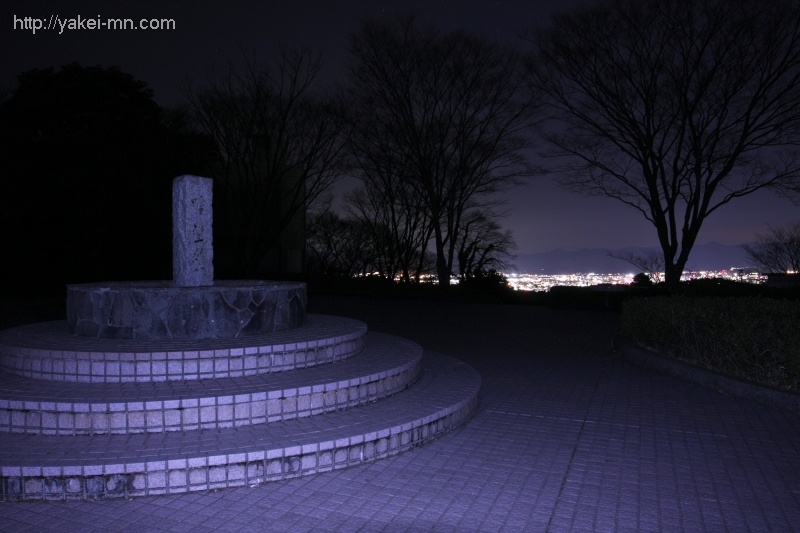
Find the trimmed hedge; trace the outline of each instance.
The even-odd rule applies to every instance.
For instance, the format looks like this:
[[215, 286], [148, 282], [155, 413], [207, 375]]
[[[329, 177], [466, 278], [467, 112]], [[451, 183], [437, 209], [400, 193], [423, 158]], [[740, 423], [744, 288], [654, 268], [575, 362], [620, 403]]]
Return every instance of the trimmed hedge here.
[[640, 346], [720, 373], [788, 391], [800, 392], [800, 302], [779, 299], [750, 297], [741, 298], [691, 297], [676, 296], [633, 299], [624, 302], [621, 310], [620, 335]]

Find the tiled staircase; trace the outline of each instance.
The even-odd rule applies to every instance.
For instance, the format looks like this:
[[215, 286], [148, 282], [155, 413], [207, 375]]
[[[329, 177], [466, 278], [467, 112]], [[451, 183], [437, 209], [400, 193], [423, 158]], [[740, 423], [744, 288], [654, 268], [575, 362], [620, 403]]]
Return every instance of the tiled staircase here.
[[480, 377], [470, 366], [448, 356], [426, 352], [409, 340], [367, 331], [365, 323], [339, 317], [309, 314], [301, 327], [286, 331], [231, 339], [175, 340], [148, 340], [88, 338], [70, 335], [65, 321], [37, 323], [0, 331], [0, 500], [101, 498], [180, 493], [255, 484], [347, 467], [393, 455], [436, 438], [469, 418], [476, 408]]

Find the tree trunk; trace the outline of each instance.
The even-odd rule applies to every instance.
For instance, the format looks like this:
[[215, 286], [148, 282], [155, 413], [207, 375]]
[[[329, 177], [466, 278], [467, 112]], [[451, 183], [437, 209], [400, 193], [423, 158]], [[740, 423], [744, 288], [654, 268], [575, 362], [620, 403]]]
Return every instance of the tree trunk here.
[[674, 288], [679, 285], [681, 276], [683, 271], [683, 265], [675, 264], [665, 264], [665, 284], [670, 288]]
[[450, 279], [450, 274], [445, 255], [443, 239], [441, 229], [437, 223], [434, 230], [436, 253], [436, 269], [438, 282], [443, 291], [449, 289]]
[[679, 285], [681, 277], [688, 259], [688, 254], [682, 251], [675, 260], [665, 260], [665, 284], [670, 288], [675, 288]]

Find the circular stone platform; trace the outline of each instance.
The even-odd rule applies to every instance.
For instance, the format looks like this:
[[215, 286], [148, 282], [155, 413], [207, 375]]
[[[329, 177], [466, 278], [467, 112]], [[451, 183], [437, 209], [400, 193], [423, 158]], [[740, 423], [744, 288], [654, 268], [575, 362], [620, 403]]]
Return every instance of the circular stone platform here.
[[305, 320], [307, 297], [306, 283], [251, 280], [219, 281], [210, 286], [192, 287], [175, 286], [171, 281], [112, 282], [68, 285], [66, 314], [69, 332], [79, 336], [99, 338], [152, 340], [177, 339], [223, 339], [283, 331], [301, 326]]

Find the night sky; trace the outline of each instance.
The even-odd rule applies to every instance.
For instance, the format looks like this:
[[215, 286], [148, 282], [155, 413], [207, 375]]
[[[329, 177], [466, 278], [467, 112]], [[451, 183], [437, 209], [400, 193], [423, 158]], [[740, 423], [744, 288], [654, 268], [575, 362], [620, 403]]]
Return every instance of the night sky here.
[[[241, 59], [243, 49], [265, 62], [279, 46], [307, 45], [324, 53], [323, 81], [345, 81], [348, 37], [365, 17], [383, 17], [412, 11], [444, 30], [463, 28], [484, 35], [490, 39], [527, 46], [518, 36], [522, 29], [547, 27], [552, 11], [592, 3], [585, 0], [426, 0], [356, 0], [232, 1], [220, 2], [204, 1], [186, 2], [95, 2], [13, 1], [0, 4], [0, 48], [3, 52], [3, 66], [0, 70], [0, 92], [13, 91], [17, 73], [34, 68], [57, 67], [75, 61], [85, 65], [115, 66], [150, 84], [160, 105], [173, 106], [182, 103], [180, 84], [186, 80], [197, 79], [211, 71], [224, 69], [229, 62]], [[657, 245], [654, 228], [638, 213], [613, 200], [602, 197], [591, 198], [561, 190], [545, 174], [512, 191], [504, 225], [513, 231], [521, 254], [559, 249], [610, 248]], [[800, 207], [767, 192], [736, 200], [710, 217], [701, 231], [698, 244], [714, 241], [725, 244], [739, 244], [751, 241], [771, 225], [782, 225], [800, 221]], [[77, 17], [92, 18], [174, 18], [176, 30], [121, 31], [115, 30], [37, 31], [13, 28], [14, 18], [35, 17], [49, 19], [52, 14], [64, 19]]]

